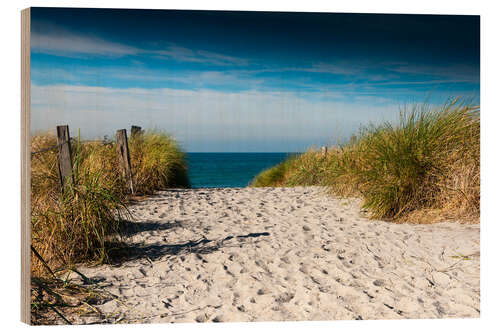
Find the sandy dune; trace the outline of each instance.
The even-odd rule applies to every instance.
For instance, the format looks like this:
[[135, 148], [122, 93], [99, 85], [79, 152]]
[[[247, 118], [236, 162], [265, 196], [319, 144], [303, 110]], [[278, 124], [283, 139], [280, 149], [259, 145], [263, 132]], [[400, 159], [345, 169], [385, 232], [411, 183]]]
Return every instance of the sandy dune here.
[[166, 191], [132, 207], [132, 212], [141, 228], [130, 233], [127, 242], [133, 251], [120, 264], [95, 267], [81, 267], [80, 270], [118, 298], [97, 306], [106, 316], [106, 320], [90, 316], [74, 318], [76, 323], [108, 322], [113, 323], [236, 321], [434, 318], [479, 317], [480, 290], [479, 275], [479, 225], [444, 223], [429, 225], [401, 225], [365, 219], [356, 200], [337, 200], [327, 196], [317, 187], [291, 188], [239, 188]]

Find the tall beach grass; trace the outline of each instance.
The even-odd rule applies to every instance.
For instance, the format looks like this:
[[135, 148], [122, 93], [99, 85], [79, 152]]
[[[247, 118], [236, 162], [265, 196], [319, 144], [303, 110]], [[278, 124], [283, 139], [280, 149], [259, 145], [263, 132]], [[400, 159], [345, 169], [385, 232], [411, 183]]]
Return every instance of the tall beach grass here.
[[279, 165], [264, 171], [254, 179], [253, 186], [283, 186], [316, 185], [327, 186], [333, 194], [341, 196], [360, 196], [364, 201], [364, 206], [370, 213], [372, 217], [395, 221], [403, 221], [425, 223], [451, 219], [478, 221], [480, 206], [480, 126], [479, 107], [469, 105], [459, 100], [452, 100], [439, 107], [433, 107], [423, 104], [413, 105], [402, 110], [399, 121], [395, 124], [387, 122], [377, 126], [373, 125], [363, 128], [347, 143], [338, 147], [332, 147], [326, 156], [313, 149], [303, 154], [290, 158]]
[[[87, 261], [104, 262], [107, 258], [107, 243], [119, 239], [123, 221], [132, 217], [127, 209], [129, 190], [121, 176], [115, 143], [81, 142], [77, 139], [72, 141], [73, 185], [68, 187], [62, 192], [59, 178], [57, 149], [33, 155], [31, 165], [31, 227], [32, 245], [51, 268], [68, 267], [78, 262]], [[188, 187], [187, 171], [184, 155], [171, 137], [157, 132], [149, 132], [131, 139], [129, 144], [131, 152], [132, 168], [138, 194], [149, 194], [155, 191], [172, 187]], [[53, 134], [39, 134], [32, 137], [31, 150], [35, 152], [56, 145], [57, 141]], [[44, 265], [36, 256], [32, 256], [32, 275], [45, 275]]]
[[146, 133], [132, 136], [129, 141], [130, 153], [136, 191], [141, 194], [151, 194], [155, 191], [173, 187], [189, 187], [189, 181], [187, 171], [186, 156], [173, 138], [161, 132], [147, 131]]

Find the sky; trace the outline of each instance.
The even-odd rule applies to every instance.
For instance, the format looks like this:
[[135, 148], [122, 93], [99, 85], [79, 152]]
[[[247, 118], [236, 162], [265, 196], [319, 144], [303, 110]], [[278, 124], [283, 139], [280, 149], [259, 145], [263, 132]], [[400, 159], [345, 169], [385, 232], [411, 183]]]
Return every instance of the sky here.
[[55, 125], [68, 124], [73, 137], [79, 131], [83, 138], [112, 137], [118, 129], [136, 125], [171, 133], [186, 152], [300, 152], [310, 147], [340, 143], [364, 126], [397, 119], [401, 109], [414, 103], [442, 104], [451, 97], [462, 97], [479, 104], [480, 69], [479, 16], [352, 14], [252, 12], [31, 8], [31, 103], [32, 133], [55, 129]]

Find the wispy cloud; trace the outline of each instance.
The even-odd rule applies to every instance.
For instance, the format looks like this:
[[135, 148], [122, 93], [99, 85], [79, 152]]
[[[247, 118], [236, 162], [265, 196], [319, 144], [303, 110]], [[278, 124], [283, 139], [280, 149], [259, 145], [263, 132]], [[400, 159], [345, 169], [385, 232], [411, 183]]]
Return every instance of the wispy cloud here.
[[422, 64], [394, 64], [396, 65], [386, 67], [388, 70], [402, 74], [420, 75], [420, 76], [424, 75], [439, 78], [444, 78], [449, 81], [479, 83], [479, 68], [470, 65], [462, 64], [432, 65]]
[[92, 55], [112, 57], [118, 57], [140, 53], [140, 50], [132, 46], [114, 42], [91, 36], [76, 33], [59, 26], [50, 23], [42, 22], [35, 22], [36, 29], [31, 33], [31, 46], [33, 51], [48, 54], [64, 56], [87, 56]]
[[284, 70], [293, 71], [299, 71], [315, 73], [319, 73], [350, 76], [353, 75], [358, 75], [362, 73], [366, 70], [367, 66], [361, 66], [360, 64], [352, 63], [339, 62], [335, 63], [328, 63], [321, 62], [317, 63], [313, 63], [310, 67], [299, 67], [287, 68]]
[[[376, 122], [395, 119], [398, 113], [398, 105], [389, 101], [383, 105], [369, 97], [349, 102], [336, 101], [327, 99], [319, 100], [315, 96], [300, 92], [264, 92], [260, 91], [228, 92], [202, 89], [198, 91], [166, 88], [156, 89], [143, 89], [133, 88], [121, 89], [101, 87], [61, 85], [44, 86], [32, 85], [32, 131], [52, 129], [58, 124], [67, 123], [73, 131], [80, 129], [83, 136], [90, 137], [113, 135], [118, 128], [128, 128], [132, 124], [141, 125], [146, 128], [160, 128], [172, 134], [190, 151], [210, 150], [215, 151], [242, 151], [248, 147], [236, 145], [242, 142], [262, 142], [266, 144], [258, 148], [272, 151], [296, 151], [305, 149], [312, 144], [325, 144], [348, 137], [353, 132], [362, 124], [372, 121]], [[98, 129], [95, 125], [97, 120], [100, 125]]]
[[116, 42], [85, 34], [73, 32], [52, 23], [38, 22], [34, 22], [37, 29], [32, 32], [31, 41], [32, 51], [59, 56], [76, 57], [78, 58], [94, 56], [103, 57], [120, 57], [134, 55], [151, 56], [159, 58], [176, 60], [176, 61], [208, 64], [220, 66], [247, 66], [250, 60], [205, 50], [195, 50], [173, 44], [161, 49], [153, 49], [139, 48], [134, 46]]
[[78, 85], [120, 87], [125, 88], [129, 87], [185, 89], [187, 91], [214, 90], [226, 92], [242, 92], [249, 91], [265, 93], [284, 93], [289, 92], [303, 95], [305, 99], [313, 101], [325, 101], [346, 102], [366, 98], [376, 105], [380, 105], [390, 100], [399, 103], [425, 100], [432, 93], [433, 99], [438, 100], [453, 96], [461, 96], [477, 98], [479, 90], [467, 84], [462, 84], [444, 79], [437, 80], [431, 79], [420, 81], [405, 81], [403, 76], [398, 80], [372, 81], [364, 81], [357, 79], [352, 81], [344, 80], [342, 82], [330, 81], [317, 82], [307, 74], [292, 77], [280, 75], [261, 76], [262, 72], [249, 70], [208, 70], [204, 71], [160, 69], [148, 69], [141, 65], [131, 66], [124, 67], [72, 67], [67, 69], [33, 68], [32, 73], [32, 82], [37, 85], [71, 84]]
[[[432, 65], [396, 62], [377, 62], [371, 61], [365, 63], [345, 60], [331, 63], [314, 63], [310, 66], [275, 69], [273, 70], [329, 74], [351, 78], [355, 78], [357, 82], [364, 81], [381, 84], [430, 84], [456, 82], [479, 83], [479, 69], [473, 66], [461, 64]], [[419, 77], [413, 81], [408, 80], [408, 76]]]
[[201, 50], [194, 50], [175, 45], [172, 45], [163, 50], [144, 50], [144, 53], [148, 53], [157, 57], [162, 58], [171, 59], [183, 62], [188, 62], [209, 64], [221, 66], [247, 66], [250, 60], [237, 57], [230, 56], [218, 53]]
[[[270, 65], [254, 59], [249, 59], [207, 50], [188, 48], [177, 44], [167, 43], [164, 47], [156, 48], [146, 48], [113, 41], [87, 34], [71, 31], [63, 27], [51, 23], [35, 21], [32, 36], [32, 51], [59, 56], [82, 58], [82, 57], [97, 57], [116, 58], [128, 56], [141, 56], [142, 60], [132, 59], [136, 64], [148, 57], [177, 61], [183, 63], [193, 63], [230, 68], [231, 73], [217, 74], [218, 77], [231, 77], [235, 79], [244, 78], [248, 80], [256, 80], [258, 75], [290, 72], [331, 75], [350, 81], [375, 83], [385, 85], [407, 84], [412, 85], [454, 82], [479, 83], [479, 68], [465, 64], [449, 64], [439, 65], [419, 64], [400, 61], [384, 61], [344, 59], [345, 60], [333, 59], [329, 62], [311, 62], [307, 64], [306, 58], [303, 66]], [[215, 71], [212, 70], [202, 76], [216, 76]]]

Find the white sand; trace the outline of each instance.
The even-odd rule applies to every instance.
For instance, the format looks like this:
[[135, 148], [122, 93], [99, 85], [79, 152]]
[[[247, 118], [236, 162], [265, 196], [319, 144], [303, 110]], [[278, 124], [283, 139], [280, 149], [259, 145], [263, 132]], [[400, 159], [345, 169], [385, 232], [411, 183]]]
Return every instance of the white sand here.
[[[363, 218], [358, 200], [340, 200], [327, 196], [317, 187], [291, 188], [248, 188], [181, 190], [166, 191], [134, 206], [131, 210], [142, 228], [127, 239], [127, 243], [136, 248], [134, 256], [115, 266], [81, 267], [81, 271], [119, 298], [97, 306], [108, 317], [104, 320], [91, 317], [74, 318], [76, 323], [110, 322], [131, 323], [151, 322], [252, 321], [433, 318], [479, 317], [480, 291], [479, 225], [444, 223], [429, 225], [395, 224]], [[203, 237], [210, 240], [195, 244]]]

